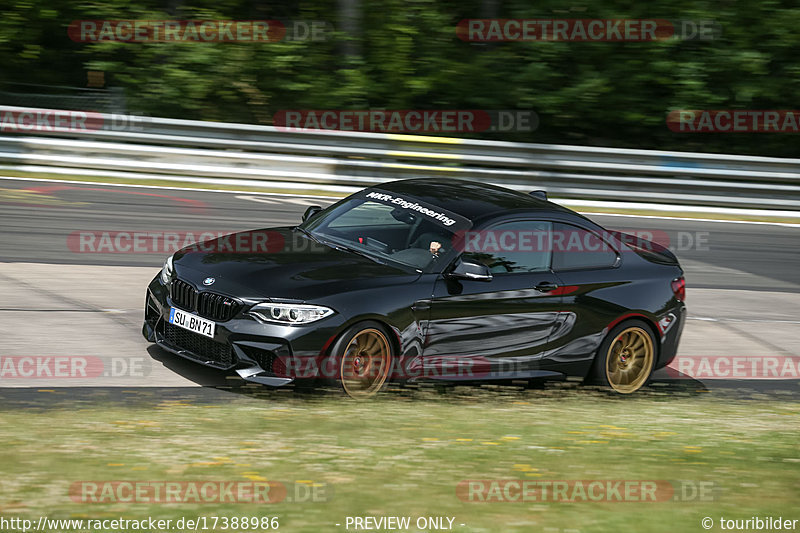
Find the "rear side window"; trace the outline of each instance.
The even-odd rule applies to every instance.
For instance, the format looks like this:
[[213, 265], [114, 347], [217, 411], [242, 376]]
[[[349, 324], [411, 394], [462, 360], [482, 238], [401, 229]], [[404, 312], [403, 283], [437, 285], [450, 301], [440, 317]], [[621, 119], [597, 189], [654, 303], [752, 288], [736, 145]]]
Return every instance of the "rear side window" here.
[[618, 258], [617, 251], [608, 243], [595, 233], [579, 227], [562, 223], [555, 223], [553, 234], [553, 258], [552, 267], [554, 271], [613, 267], [616, 263]]

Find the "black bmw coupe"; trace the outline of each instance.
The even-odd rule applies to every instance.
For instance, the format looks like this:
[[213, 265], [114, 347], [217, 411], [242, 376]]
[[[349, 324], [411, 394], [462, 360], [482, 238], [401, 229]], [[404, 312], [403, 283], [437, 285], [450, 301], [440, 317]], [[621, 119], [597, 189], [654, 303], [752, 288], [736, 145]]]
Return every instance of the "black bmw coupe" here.
[[644, 387], [654, 370], [667, 365], [675, 355], [685, 319], [685, 284], [682, 270], [674, 254], [654, 242], [605, 229], [577, 213], [548, 201], [544, 192], [524, 193], [474, 182], [439, 179], [416, 179], [387, 183], [358, 192], [325, 209], [309, 207], [300, 225], [242, 232], [184, 248], [169, 258], [147, 289], [143, 335], [166, 350], [221, 371], [235, 371], [245, 380], [276, 387], [292, 383], [324, 380], [339, 383], [348, 395], [359, 398], [374, 395], [388, 382], [427, 380], [474, 382], [545, 379], [578, 376], [626, 394]]

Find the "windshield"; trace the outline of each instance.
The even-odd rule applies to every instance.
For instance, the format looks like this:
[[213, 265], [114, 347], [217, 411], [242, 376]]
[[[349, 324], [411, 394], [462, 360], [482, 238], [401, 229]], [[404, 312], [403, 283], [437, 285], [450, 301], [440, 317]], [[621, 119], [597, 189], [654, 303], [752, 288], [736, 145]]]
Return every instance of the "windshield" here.
[[387, 201], [385, 193], [376, 198], [374, 192], [350, 198], [312, 218], [300, 226], [316, 238], [331, 245], [345, 247], [376, 259], [395, 262], [422, 270], [427, 270], [441, 262], [451, 253], [454, 233], [470, 225], [466, 220], [445, 210], [416, 201], [404, 199], [401, 203]]

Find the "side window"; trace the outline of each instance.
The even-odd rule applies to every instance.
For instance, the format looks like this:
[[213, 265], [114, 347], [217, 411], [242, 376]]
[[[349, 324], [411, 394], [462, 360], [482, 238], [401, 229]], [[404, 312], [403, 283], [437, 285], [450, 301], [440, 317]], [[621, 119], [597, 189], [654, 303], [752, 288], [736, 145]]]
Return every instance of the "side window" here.
[[465, 231], [463, 246], [464, 256], [487, 265], [493, 273], [510, 273], [543, 271], [550, 269], [551, 253], [552, 223], [543, 221], [517, 221], [500, 224], [487, 230]]
[[555, 222], [553, 234], [553, 271], [565, 270], [612, 267], [617, 261], [617, 252], [612, 246], [595, 233], [576, 226]]

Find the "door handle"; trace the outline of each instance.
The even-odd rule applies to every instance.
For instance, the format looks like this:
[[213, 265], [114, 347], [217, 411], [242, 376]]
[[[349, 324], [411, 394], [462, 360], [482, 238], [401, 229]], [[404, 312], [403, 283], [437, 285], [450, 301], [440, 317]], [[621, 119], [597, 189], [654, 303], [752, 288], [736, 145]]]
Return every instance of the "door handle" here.
[[558, 287], [558, 285], [552, 282], [541, 282], [535, 286], [534, 289], [540, 292], [550, 292], [556, 290]]

